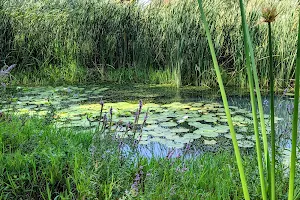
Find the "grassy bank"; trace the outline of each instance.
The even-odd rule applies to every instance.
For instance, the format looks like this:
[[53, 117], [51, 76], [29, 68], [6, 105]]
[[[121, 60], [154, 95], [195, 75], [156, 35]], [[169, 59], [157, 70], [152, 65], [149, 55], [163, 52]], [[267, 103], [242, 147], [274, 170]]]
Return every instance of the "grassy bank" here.
[[[14, 83], [25, 84], [64, 84], [108, 81], [122, 83], [126, 82], [145, 83], [169, 83], [181, 85], [201, 85], [216, 86], [216, 83], [207, 43], [198, 13], [197, 1], [172, 1], [168, 4], [153, 4], [147, 7], [141, 7], [135, 4], [96, 0], [92, 1], [78, 0], [49, 1], [43, 0], [34, 1], [28, 0], [21, 1], [9, 0], [0, 1], [0, 61], [9, 64], [17, 62], [18, 66], [13, 73], [16, 78]], [[208, 19], [211, 24], [217, 55], [226, 85], [246, 86], [245, 71], [243, 53], [243, 44], [238, 4], [226, 0], [220, 1], [204, 1], [204, 6], [208, 13]], [[294, 78], [296, 35], [295, 19], [297, 5], [297, 1], [278, 1], [276, 5], [280, 12], [273, 30], [274, 42], [275, 84], [277, 88], [286, 88], [290, 83], [290, 79]], [[267, 45], [267, 27], [259, 23], [261, 18], [260, 14], [263, 2], [259, 0], [248, 0], [247, 5], [247, 13], [254, 44], [260, 81], [265, 87], [268, 83], [268, 71], [266, 66], [268, 62]]]
[[[159, 158], [146, 159], [134, 149], [124, 152], [119, 149], [126, 144], [131, 145], [129, 141], [123, 143], [119, 140], [108, 135], [102, 137], [89, 131], [79, 132], [68, 130], [57, 129], [46, 121], [32, 117], [18, 117], [5, 115], [0, 118], [0, 142], [1, 146], [0, 163], [0, 199], [17, 199], [21, 198], [34, 199], [119, 199], [242, 199], [243, 196], [236, 164], [233, 153], [227, 151], [216, 153], [206, 153], [201, 156], [186, 157], [190, 152], [192, 156], [193, 147], [185, 149], [180, 156], [175, 152], [171, 157], [170, 153]], [[258, 173], [256, 166], [256, 159], [250, 155], [244, 155], [245, 169], [250, 188], [250, 194], [253, 199], [259, 198], [260, 192]], [[278, 165], [276, 186], [279, 199], [286, 199], [288, 183], [283, 171], [282, 165]]]

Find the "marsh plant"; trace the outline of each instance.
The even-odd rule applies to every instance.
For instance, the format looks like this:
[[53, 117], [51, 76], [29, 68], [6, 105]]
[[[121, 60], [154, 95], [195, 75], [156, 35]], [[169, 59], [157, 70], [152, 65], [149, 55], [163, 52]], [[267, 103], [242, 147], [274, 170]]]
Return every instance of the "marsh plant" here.
[[[268, 25], [268, 38], [269, 60], [270, 92], [271, 139], [271, 150], [268, 147], [268, 143], [264, 118], [263, 104], [261, 96], [260, 87], [253, 47], [246, 18], [243, 0], [239, 0], [242, 20], [242, 25], [244, 46], [247, 72], [247, 76], [249, 83], [250, 97], [251, 101], [254, 130], [256, 141], [256, 146], [257, 160], [260, 179], [261, 191], [261, 198], [265, 200], [268, 199], [276, 199], [277, 197], [275, 179], [275, 166], [276, 162], [275, 158], [276, 154], [275, 145], [274, 104], [274, 68], [272, 42], [273, 44], [271, 23], [274, 22], [277, 15], [276, 7], [264, 8], [262, 13], [263, 19]], [[290, 173], [288, 199], [291, 200], [295, 198], [294, 190], [295, 176], [297, 136], [298, 120], [299, 87], [300, 65], [300, 26], [298, 25], [299, 29], [298, 32], [297, 59], [296, 57], [295, 90], [292, 129], [292, 143], [290, 165]], [[216, 56], [212, 39], [209, 28], [202, 5], [202, 0], [198, 0], [202, 20], [206, 33], [217, 77], [223, 100], [224, 108], [228, 107], [225, 91], [223, 85], [219, 67]], [[250, 199], [248, 188], [238, 147], [235, 148], [235, 153], [237, 161], [245, 199]], [[260, 145], [259, 127], [257, 109], [259, 113], [264, 155], [264, 160], [262, 155]], [[236, 146], [236, 141], [234, 129], [232, 127], [231, 132], [233, 145]], [[233, 126], [230, 114], [228, 112], [227, 117], [229, 126]], [[271, 159], [269, 153], [271, 151]]]
[[[148, 6], [141, 6], [137, 3], [120, 3], [120, 1], [98, 0], [55, 0], [50, 2], [42, 0], [0, 0], [0, 60], [8, 60], [14, 63], [18, 63], [19, 69], [16, 78], [22, 83], [27, 84], [31, 82], [38, 84], [85, 83], [101, 81], [156, 83], [171, 83], [179, 85], [187, 85], [218, 86], [214, 80], [214, 70], [210, 63], [210, 57], [204, 31], [194, 6], [194, 0], [173, 0], [167, 4], [163, 4], [158, 0], [153, 0]], [[248, 85], [245, 74], [244, 59], [241, 53], [243, 49], [238, 13], [240, 9], [230, 0], [212, 0], [203, 2], [204, 9], [208, 10], [211, 28], [213, 38], [217, 38], [215, 42], [216, 55], [219, 61], [222, 77], [225, 84], [243, 87]], [[283, 11], [276, 27], [273, 28], [274, 36], [273, 48], [278, 53], [274, 59], [276, 84], [276, 88], [285, 88], [289, 83], [289, 79], [293, 79], [293, 60], [295, 56], [296, 34], [293, 27], [294, 23], [293, 18], [296, 14], [296, 1], [281, 1], [279, 8]], [[261, 1], [249, 0], [247, 4], [248, 23], [254, 27], [250, 33], [255, 35], [254, 46], [257, 51], [257, 59], [259, 82], [266, 87], [270, 76], [266, 67], [268, 63], [265, 36], [266, 27], [255, 25], [260, 17]]]

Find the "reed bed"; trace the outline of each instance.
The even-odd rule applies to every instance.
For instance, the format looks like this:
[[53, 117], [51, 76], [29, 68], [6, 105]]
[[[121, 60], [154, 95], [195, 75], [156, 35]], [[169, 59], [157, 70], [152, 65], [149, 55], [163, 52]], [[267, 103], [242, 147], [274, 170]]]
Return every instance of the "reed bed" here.
[[[217, 85], [214, 78], [214, 73], [207, 42], [195, 1], [171, 1], [167, 4], [154, 1], [148, 6], [142, 6], [137, 3], [121, 3], [116, 1], [96, 0], [59, 0], [49, 1], [43, 0], [31, 1], [3, 0], [0, 4], [0, 60], [8, 64], [17, 63], [21, 82], [32, 80], [40, 83], [44, 81], [48, 83], [83, 83], [99, 81], [161, 83], [173, 83], [179, 86], [192, 84], [212, 87]], [[204, 8], [207, 12], [207, 16], [215, 44], [216, 52], [225, 85], [244, 87], [248, 84], [245, 77], [246, 71], [243, 55], [243, 44], [239, 9], [237, 5], [228, 0], [213, 0], [204, 2]], [[296, 1], [277, 1], [277, 7], [280, 13], [276, 22], [273, 26], [274, 44], [274, 75], [276, 88], [286, 88], [290, 83], [290, 79], [294, 79], [295, 54], [296, 46], [296, 23], [295, 18], [297, 5]], [[248, 0], [246, 4], [246, 12], [257, 60], [259, 80], [262, 86], [267, 86], [269, 82], [267, 40], [267, 27], [260, 23], [263, 0]]]

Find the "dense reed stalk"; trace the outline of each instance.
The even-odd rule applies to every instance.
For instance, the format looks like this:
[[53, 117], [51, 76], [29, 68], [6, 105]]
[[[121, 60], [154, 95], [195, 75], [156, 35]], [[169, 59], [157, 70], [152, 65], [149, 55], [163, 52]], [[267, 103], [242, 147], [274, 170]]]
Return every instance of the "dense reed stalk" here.
[[297, 135], [298, 125], [298, 120], [299, 96], [299, 92], [300, 86], [299, 88], [300, 74], [300, 16], [299, 14], [298, 34], [297, 54], [296, 64], [295, 85], [294, 107], [293, 116], [292, 135], [292, 147], [291, 152], [290, 171], [289, 190], [288, 199], [290, 200], [294, 199], [294, 191], [295, 177], [296, 157], [297, 139], [298, 133]]
[[274, 200], [276, 199], [275, 180], [275, 156], [276, 152], [275, 145], [275, 114], [274, 107], [275, 109], [274, 96], [274, 68], [273, 57], [272, 32], [271, 23], [275, 21], [275, 19], [278, 15], [275, 7], [272, 7], [268, 8], [264, 8], [262, 11], [263, 21], [267, 23], [268, 25], [268, 40], [269, 60], [270, 60], [269, 65], [270, 86], [270, 106], [271, 126], [271, 148], [272, 152], [270, 153], [272, 154], [271, 167], [270, 165], [271, 170], [270, 185], [269, 184], [270, 189], [271, 199]]
[[250, 96], [252, 113], [253, 123], [255, 136], [256, 144], [256, 149], [258, 165], [260, 179], [262, 198], [263, 200], [267, 200], [267, 192], [265, 179], [264, 175], [264, 171], [262, 157], [261, 148], [260, 143], [259, 128], [257, 113], [257, 104], [255, 94], [255, 90], [251, 66], [251, 62], [248, 42], [247, 37], [248, 36], [246, 32], [247, 31], [246, 26], [247, 26], [245, 18], [245, 14], [243, 8], [242, 9], [243, 4], [241, 2], [240, 7], [241, 5], [242, 24], [243, 34], [243, 38], [245, 42], [244, 46], [245, 50], [246, 64], [248, 80], [249, 84]]
[[243, 27], [245, 36], [246, 35], [245, 39], [246, 39], [245, 43], [247, 43], [249, 50], [249, 55], [251, 63], [253, 77], [254, 81], [258, 107], [260, 122], [261, 130], [263, 141], [264, 152], [266, 169], [267, 169], [268, 173], [268, 178], [269, 180], [271, 174], [270, 171], [271, 170], [270, 165], [269, 155], [268, 148], [268, 143], [266, 131], [265, 123], [263, 106], [261, 94], [260, 89], [260, 85], [257, 70], [254, 54], [252, 43], [247, 23], [246, 22], [245, 16], [245, 12], [243, 0], [240, 0], [240, 6], [242, 18], [243, 22], [244, 20]]
[[[181, 79], [182, 85], [192, 84], [197, 85], [218, 86], [213, 79], [214, 73], [211, 65], [204, 32], [201, 28], [201, 23], [197, 17], [197, 11], [192, 0], [183, 1], [175, 0], [166, 5], [154, 2], [147, 7], [143, 7], [133, 3], [118, 3], [117, 1], [99, 0], [88, 1], [84, 0], [55, 0], [50, 2], [41, 0], [34, 1], [30, 0], [19, 1], [15, 0], [2, 0], [0, 8], [0, 63], [4, 60], [9, 64], [18, 63], [18, 70], [35, 80], [37, 75], [41, 79], [52, 81], [71, 82], [90, 82], [102, 80], [120, 82], [124, 81], [139, 82], [174, 82]], [[244, 61], [240, 54], [243, 50], [243, 43], [239, 24], [238, 7], [228, 0], [204, 2], [204, 8], [210, 11], [207, 18], [214, 19], [211, 23], [212, 37], [217, 38], [215, 48], [222, 72], [225, 84], [243, 87], [247, 85], [244, 73]], [[274, 27], [274, 49], [277, 54], [274, 58], [276, 86], [283, 87], [288, 84], [293, 75], [293, 60], [296, 42], [292, 18], [296, 11], [295, 6], [296, 2], [282, 1], [278, 7], [283, 11], [278, 20], [278, 26]], [[268, 71], [265, 67], [268, 63], [265, 41], [266, 26], [255, 26], [259, 18], [260, 4], [261, 0], [248, 0], [247, 8], [248, 23], [254, 27], [251, 31], [251, 35], [255, 35], [254, 46], [256, 50], [259, 81], [263, 86], [268, 81]], [[179, 65], [181, 74], [176, 73]], [[40, 72], [30, 74], [29, 71], [36, 71]], [[162, 77], [161, 72], [167, 73]], [[182, 53], [178, 54], [178, 47]]]
[[213, 44], [212, 39], [210, 32], [209, 26], [206, 20], [205, 14], [202, 5], [202, 0], [198, 0], [199, 7], [200, 9], [201, 17], [204, 27], [206, 34], [206, 35], [210, 49], [215, 71], [217, 76], [217, 79], [221, 93], [222, 98], [225, 111], [230, 129], [234, 150], [237, 162], [240, 175], [240, 177], [243, 189], [244, 197], [246, 200], [250, 199], [249, 192], [248, 193], [247, 183], [244, 171], [241, 157], [236, 137], [236, 134], [234, 128], [227, 99], [226, 94], [223, 83], [221, 74], [218, 63]]
[[274, 77], [273, 62], [272, 43], [272, 37], [271, 22], [268, 22], [268, 31], [269, 49], [270, 65], [269, 69], [270, 79], [270, 106], [271, 126], [271, 146], [272, 150], [271, 155], [272, 153], [271, 160], [271, 199], [274, 200], [276, 199], [275, 178], [275, 156], [276, 152], [275, 145], [275, 114], [274, 107], [275, 109], [274, 96]]

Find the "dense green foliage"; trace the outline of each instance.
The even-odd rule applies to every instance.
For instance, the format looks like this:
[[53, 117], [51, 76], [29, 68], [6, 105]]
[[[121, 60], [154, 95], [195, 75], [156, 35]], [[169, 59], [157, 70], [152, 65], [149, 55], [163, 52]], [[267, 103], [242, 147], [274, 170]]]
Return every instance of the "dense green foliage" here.
[[[130, 199], [134, 197], [145, 199], [241, 199], [243, 196], [236, 163], [232, 152], [221, 152], [217, 154], [207, 153], [199, 157], [187, 157], [183, 154], [178, 158], [176, 152], [171, 159], [164, 157], [147, 159], [134, 151], [129, 151], [125, 154], [119, 152], [120, 141], [108, 136], [103, 138], [90, 132], [76, 132], [69, 130], [57, 129], [51, 125], [47, 125], [46, 121], [35, 118], [6, 116], [1, 118], [0, 127], [0, 143], [1, 147], [0, 156], [0, 199], [17, 199], [21, 198], [32, 199], [71, 199], [108, 199], [125, 198]], [[250, 194], [253, 199], [259, 198], [260, 189], [255, 159], [250, 155], [244, 157], [246, 175], [249, 177]], [[282, 165], [278, 165], [277, 172], [277, 194], [280, 199], [286, 199], [288, 181], [282, 170]], [[190, 149], [187, 153], [193, 153]]]
[[[17, 80], [24, 84], [31, 83], [41, 84], [50, 83], [80, 83], [104, 81], [124, 82], [169, 83], [216, 86], [213, 68], [204, 31], [202, 27], [196, 2], [191, 0], [185, 1], [172, 1], [168, 4], [153, 4], [147, 7], [142, 7], [134, 4], [100, 0], [87, 1], [83, 0], [77, 0], [49, 1], [45, 0], [31, 1], [4, 0], [0, 2], [0, 60], [8, 64], [17, 63], [19, 67], [14, 70]], [[246, 86], [243, 52], [243, 44], [238, 4], [227, 0], [204, 1], [204, 8], [207, 12], [215, 44], [217, 55], [226, 85]], [[274, 37], [274, 58], [276, 87], [285, 87], [289, 84], [289, 80], [294, 78], [296, 35], [297, 30], [295, 29], [296, 1], [279, 1], [278, 6], [280, 13], [273, 27]], [[246, 3], [251, 33], [254, 39], [254, 48], [257, 59], [258, 72], [262, 86], [268, 83], [268, 72], [267, 67], [268, 59], [266, 26], [260, 24], [260, 11], [262, 6], [259, 1], [250, 0]]]

